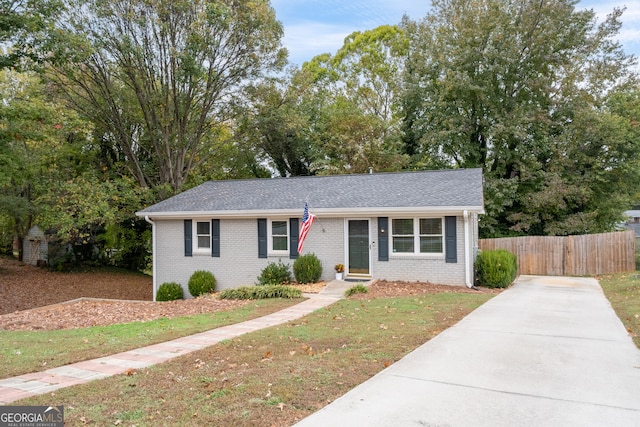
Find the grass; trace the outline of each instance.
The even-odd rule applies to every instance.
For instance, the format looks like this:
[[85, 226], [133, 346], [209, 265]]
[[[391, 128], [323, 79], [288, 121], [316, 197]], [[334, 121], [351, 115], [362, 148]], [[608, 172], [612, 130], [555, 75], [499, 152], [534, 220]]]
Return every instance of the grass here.
[[311, 414], [399, 359], [460, 319], [490, 298], [491, 294], [472, 294], [442, 293], [408, 297], [365, 300], [347, 299], [315, 312], [297, 321], [251, 333], [152, 367], [90, 383], [59, 390], [53, 394], [40, 396], [13, 403], [20, 405], [64, 405], [67, 425], [152, 425], [287, 426]]
[[238, 309], [170, 319], [159, 319], [154, 321], [100, 326], [80, 329], [49, 331], [0, 331], [0, 340], [3, 344], [0, 348], [0, 378], [4, 378], [61, 366], [71, 363], [104, 356], [193, 334], [226, 325], [237, 323], [271, 313], [292, 305], [300, 301], [273, 299], [253, 302]]
[[603, 276], [598, 278], [607, 298], [610, 302], [616, 313], [623, 323], [632, 337], [636, 345], [640, 350], [640, 272], [634, 272]]

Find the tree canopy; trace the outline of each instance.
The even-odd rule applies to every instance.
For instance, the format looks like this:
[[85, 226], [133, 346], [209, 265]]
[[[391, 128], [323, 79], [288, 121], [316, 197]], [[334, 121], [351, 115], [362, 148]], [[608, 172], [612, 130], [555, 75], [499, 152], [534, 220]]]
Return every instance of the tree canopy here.
[[69, 105], [92, 121], [105, 144], [111, 146], [124, 162], [129, 172], [142, 187], [170, 186], [171, 192], [180, 190], [193, 170], [208, 159], [228, 134], [230, 102], [244, 84], [258, 78], [269, 70], [277, 70], [284, 62], [287, 52], [280, 47], [282, 29], [268, 1], [196, 0], [156, 0], [150, 1], [108, 0], [82, 0], [71, 4], [64, 22], [64, 29], [75, 36], [76, 43], [68, 47], [79, 51], [67, 64], [55, 67], [49, 76]]
[[[485, 173], [487, 214], [482, 223], [485, 235], [501, 235], [513, 233], [552, 234], [575, 234], [610, 230], [621, 218], [621, 208], [638, 195], [627, 184], [637, 184], [638, 141], [625, 119], [609, 109], [607, 99], [634, 86], [633, 58], [626, 55], [614, 38], [619, 31], [622, 10], [616, 9], [598, 25], [593, 11], [575, 9], [577, 1], [558, 0], [513, 2], [504, 0], [436, 0], [430, 13], [420, 22], [404, 19], [403, 26], [409, 37], [410, 51], [406, 67], [406, 90], [404, 94], [406, 150], [415, 160], [439, 167], [482, 167]], [[617, 201], [606, 196], [612, 187], [617, 189]], [[617, 210], [610, 207], [611, 202], [620, 206]]]
[[100, 256], [137, 268], [146, 261], [147, 242], [134, 237], [148, 234], [148, 224], [132, 216], [137, 209], [208, 179], [350, 173], [447, 168], [483, 168], [485, 179], [485, 210], [480, 230], [483, 237], [519, 234], [564, 235], [614, 230], [625, 210], [638, 203], [640, 183], [640, 88], [636, 58], [625, 54], [617, 39], [624, 11], [616, 8], [600, 22], [593, 11], [577, 9], [577, 0], [436, 0], [425, 18], [351, 33], [336, 52], [319, 55], [301, 66], [285, 70], [286, 52], [281, 45], [283, 30], [268, 0], [81, 0], [1, 1], [0, 40], [7, 49], [0, 58], [0, 231], [3, 246], [37, 222], [74, 248], [100, 244]]
[[24, 62], [41, 63], [46, 59], [51, 60], [52, 49], [57, 40], [54, 24], [62, 9], [62, 0], [0, 0], [0, 42], [5, 50], [0, 55], [0, 69], [13, 68], [23, 68], [29, 65]]

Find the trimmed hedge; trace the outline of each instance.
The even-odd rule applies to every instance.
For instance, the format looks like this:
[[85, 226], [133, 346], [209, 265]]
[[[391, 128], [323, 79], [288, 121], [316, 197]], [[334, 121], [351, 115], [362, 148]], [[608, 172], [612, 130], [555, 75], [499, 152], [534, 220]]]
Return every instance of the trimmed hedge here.
[[518, 265], [516, 255], [504, 249], [496, 250], [484, 250], [479, 253], [475, 262], [476, 276], [476, 282], [478, 285], [485, 286], [492, 288], [505, 288], [512, 284], [517, 276]]
[[293, 270], [296, 281], [302, 284], [318, 282], [322, 274], [322, 266], [321, 262], [316, 255], [312, 253], [303, 255], [296, 259], [293, 265]]
[[291, 282], [291, 275], [290, 266], [279, 261], [278, 263], [269, 263], [262, 271], [260, 276], [258, 276], [258, 281], [257, 285], [263, 286], [266, 285], [280, 285], [287, 284]]
[[161, 301], [159, 302], [178, 300], [184, 298], [183, 289], [181, 285], [175, 282], [166, 282], [161, 285], [158, 289], [156, 296], [156, 301]]
[[264, 285], [262, 286], [248, 286], [231, 289], [227, 289], [219, 293], [219, 298], [224, 299], [247, 300], [274, 298], [286, 298], [290, 299], [302, 297], [302, 291], [293, 287], [281, 285]]
[[188, 283], [188, 287], [189, 291], [193, 297], [197, 297], [204, 294], [208, 293], [212, 293], [215, 291], [216, 281], [215, 277], [211, 272], [203, 270], [196, 270], [191, 276]]

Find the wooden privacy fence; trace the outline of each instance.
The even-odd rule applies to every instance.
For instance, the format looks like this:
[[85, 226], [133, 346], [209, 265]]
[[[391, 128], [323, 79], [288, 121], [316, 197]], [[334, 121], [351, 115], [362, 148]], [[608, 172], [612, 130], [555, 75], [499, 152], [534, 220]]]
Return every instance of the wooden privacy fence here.
[[485, 239], [479, 240], [479, 250], [505, 249], [517, 255], [520, 274], [581, 276], [606, 274], [635, 271], [635, 239], [634, 230], [619, 232], [571, 236], [529, 236], [509, 238]]

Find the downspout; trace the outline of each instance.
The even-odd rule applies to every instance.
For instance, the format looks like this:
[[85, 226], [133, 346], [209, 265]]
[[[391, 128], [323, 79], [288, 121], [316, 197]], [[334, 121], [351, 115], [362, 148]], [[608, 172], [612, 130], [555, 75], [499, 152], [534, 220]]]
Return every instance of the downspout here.
[[471, 248], [469, 232], [469, 214], [467, 210], [463, 210], [464, 228], [464, 238], [465, 246], [464, 244], [465, 270], [465, 283], [468, 288], [473, 288], [474, 286], [472, 279], [472, 270], [473, 266], [471, 264]]
[[156, 276], [157, 278], [156, 269], [157, 264], [156, 261], [156, 230], [155, 223], [150, 219], [148, 215], [145, 215], [145, 221], [152, 225], [152, 272], [153, 294], [153, 300], [155, 303], [156, 299], [157, 288], [156, 283]]

